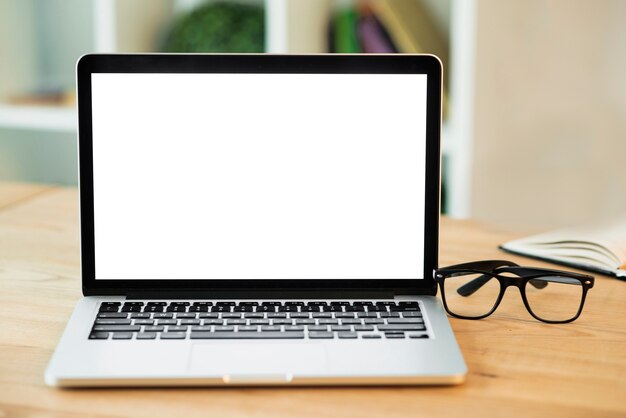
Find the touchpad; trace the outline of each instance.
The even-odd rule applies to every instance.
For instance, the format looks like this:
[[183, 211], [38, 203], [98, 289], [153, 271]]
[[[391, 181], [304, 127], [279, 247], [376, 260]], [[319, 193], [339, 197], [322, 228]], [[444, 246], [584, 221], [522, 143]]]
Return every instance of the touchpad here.
[[189, 372], [193, 374], [229, 376], [282, 375], [318, 374], [328, 372], [328, 358], [325, 346], [321, 344], [276, 342], [272, 343], [247, 343], [197, 343], [193, 344], [191, 359], [189, 366]]

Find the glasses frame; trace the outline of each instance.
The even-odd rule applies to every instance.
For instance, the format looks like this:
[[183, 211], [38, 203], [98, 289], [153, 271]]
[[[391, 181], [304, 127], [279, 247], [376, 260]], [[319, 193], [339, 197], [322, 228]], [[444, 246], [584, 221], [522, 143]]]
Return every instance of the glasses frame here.
[[[453, 265], [435, 270], [434, 277], [439, 286], [445, 310], [451, 316], [462, 319], [478, 320], [490, 316], [499, 306], [508, 287], [513, 286], [519, 289], [524, 306], [533, 318], [545, 323], [558, 324], [572, 322], [580, 316], [585, 302], [588, 290], [594, 286], [594, 277], [589, 275], [559, 270], [531, 267], [524, 267], [510, 261], [502, 260], [486, 260]], [[541, 318], [533, 312], [526, 295], [526, 287], [529, 282], [537, 288], [544, 288], [547, 283], [533, 283], [531, 280], [549, 275], [558, 275], [580, 281], [582, 288], [582, 295], [580, 305], [574, 317], [566, 320], [549, 320]], [[500, 292], [491, 310], [486, 314], [478, 316], [467, 316], [456, 314], [450, 310], [447, 303], [444, 285], [444, 281], [453, 274], [464, 272], [483, 275], [458, 289], [464, 289], [465, 296], [469, 296], [492, 278], [498, 279], [500, 286]], [[518, 277], [504, 276], [501, 273], [509, 273]]]

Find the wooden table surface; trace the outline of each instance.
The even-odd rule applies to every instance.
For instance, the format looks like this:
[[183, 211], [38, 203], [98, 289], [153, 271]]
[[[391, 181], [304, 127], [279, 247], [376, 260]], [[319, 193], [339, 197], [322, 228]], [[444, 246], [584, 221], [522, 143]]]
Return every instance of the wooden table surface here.
[[[480, 416], [571, 417], [626, 416], [626, 283], [608, 277], [598, 276], [580, 319], [571, 324], [550, 325], [534, 321], [524, 309], [518, 292], [510, 287], [498, 311], [488, 319], [477, 321], [450, 319], [469, 368], [467, 383], [456, 387], [294, 388], [98, 389], [63, 390], [46, 387], [43, 380], [44, 370], [74, 306], [80, 295], [77, 208], [77, 189], [28, 184], [0, 183], [0, 417], [50, 416], [69, 417], [154, 417], [167, 415], [184, 417], [205, 416], [302, 417], [383, 417], [392, 416], [463, 417]], [[517, 235], [472, 222], [442, 219], [441, 265], [481, 259], [506, 258], [528, 265], [545, 264], [502, 253], [495, 246]]]

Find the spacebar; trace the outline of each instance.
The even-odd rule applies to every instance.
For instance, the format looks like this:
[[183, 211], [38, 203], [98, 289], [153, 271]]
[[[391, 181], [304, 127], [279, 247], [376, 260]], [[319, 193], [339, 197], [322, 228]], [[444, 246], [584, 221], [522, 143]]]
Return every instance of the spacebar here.
[[304, 332], [193, 332], [189, 335], [191, 339], [304, 339]]

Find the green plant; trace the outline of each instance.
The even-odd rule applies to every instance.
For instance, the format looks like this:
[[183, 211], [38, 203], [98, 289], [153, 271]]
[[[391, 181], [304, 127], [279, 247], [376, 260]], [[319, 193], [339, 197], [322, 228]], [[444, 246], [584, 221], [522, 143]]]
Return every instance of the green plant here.
[[262, 7], [250, 5], [226, 2], [206, 3], [178, 19], [174, 24], [166, 38], [163, 49], [166, 52], [230, 52], [243, 53], [264, 52], [264, 11]]

